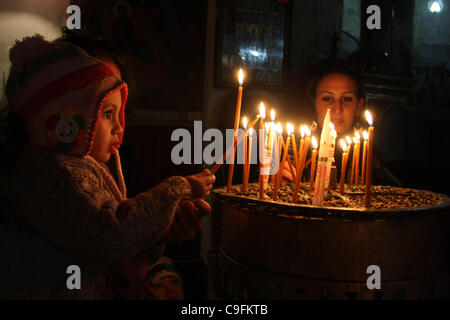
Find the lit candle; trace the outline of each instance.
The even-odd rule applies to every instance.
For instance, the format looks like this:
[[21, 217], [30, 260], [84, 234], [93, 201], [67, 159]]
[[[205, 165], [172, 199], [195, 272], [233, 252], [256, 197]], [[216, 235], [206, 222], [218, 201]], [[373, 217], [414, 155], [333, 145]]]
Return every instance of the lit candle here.
[[298, 166], [298, 156], [296, 143], [295, 136], [294, 128], [293, 128], [291, 136], [293, 152], [294, 156], [294, 163], [297, 168]]
[[290, 141], [290, 137], [292, 133], [293, 129], [293, 127], [289, 122], [287, 125], [287, 133], [288, 135], [286, 143], [284, 150], [283, 157], [281, 164], [281, 170], [278, 171], [276, 182], [273, 199], [276, 201], [278, 196], [279, 185], [280, 185], [282, 178], [282, 174], [283, 170], [289, 150]]
[[357, 142], [355, 148], [356, 157], [355, 172], [355, 177], [354, 182], [355, 180], [355, 185], [359, 186], [359, 173], [360, 155], [360, 140], [361, 138], [358, 132], [355, 132], [356, 140]]
[[364, 185], [365, 183], [366, 162], [366, 153], [368, 136], [368, 132], [364, 130], [363, 133], [364, 142], [363, 147], [362, 167], [361, 180], [361, 185]]
[[[279, 158], [274, 160], [278, 160], [278, 170], [283, 170], [283, 168], [281, 168], [282, 156], [282, 151], [284, 143], [282, 133], [282, 127], [281, 123], [278, 123], [276, 127], [276, 130], [278, 134], [278, 156]], [[275, 187], [279, 175], [277, 173], [274, 178], [274, 187]]]
[[342, 160], [341, 167], [340, 186], [340, 193], [343, 194], [344, 194], [344, 184], [346, 172], [347, 160], [348, 159], [347, 146], [344, 140], [342, 139], [340, 139], [340, 143], [343, 150]]
[[248, 138], [248, 151], [247, 158], [248, 160], [246, 166], [247, 166], [246, 171], [246, 186], [248, 185], [250, 169], [251, 168], [250, 163], [251, 165], [252, 148], [252, 144], [253, 128], [250, 128]]
[[[349, 157], [352, 150], [352, 143], [353, 143], [352, 139], [348, 136], [346, 136], [346, 140], [348, 145], [347, 156]], [[351, 183], [352, 185], [352, 180], [350, 177], [350, 181], [348, 181], [349, 186]], [[351, 167], [351, 170], [353, 170], [353, 167]]]
[[265, 193], [268, 186], [270, 171], [272, 167], [271, 165], [272, 157], [273, 146], [276, 130], [274, 121], [275, 119], [275, 112], [272, 108], [271, 113], [271, 122], [266, 123], [267, 133], [265, 139], [263, 168], [264, 168], [262, 177], [263, 181], [263, 189]]
[[312, 155], [310, 175], [310, 194], [313, 190], [314, 181], [315, 171], [316, 161], [318, 144], [317, 139], [314, 137], [312, 137], [312, 144], [313, 148]]
[[300, 126], [300, 133], [301, 139], [298, 151], [298, 160], [297, 158], [295, 162], [296, 164], [296, 169], [298, 170], [301, 159], [302, 154], [304, 146], [304, 137], [306, 132], [305, 130], [305, 126]]
[[355, 184], [355, 180], [356, 164], [356, 159], [357, 145], [357, 141], [356, 137], [354, 137], [352, 138], [353, 142], [353, 151], [352, 160], [351, 173], [350, 184], [353, 185]]
[[367, 121], [369, 125], [368, 136], [367, 158], [366, 169], [366, 181], [365, 202], [365, 206], [368, 207], [370, 206], [371, 189], [372, 167], [372, 163], [373, 141], [374, 129], [373, 124], [373, 120], [371, 114], [367, 109], [365, 113], [365, 114]]
[[[265, 106], [263, 102], [261, 102], [260, 105], [260, 132], [259, 137], [260, 141], [259, 146], [260, 164], [259, 183], [259, 199], [264, 199], [264, 192], [263, 173], [263, 163], [265, 160], [265, 134], [264, 129], [265, 129], [264, 125], [265, 113]], [[262, 133], [262, 138], [261, 136]]]
[[294, 190], [292, 201], [294, 204], [297, 200], [297, 196], [298, 197], [297, 193], [301, 182], [305, 162], [309, 147], [311, 133], [308, 127], [304, 125], [304, 129], [306, 133], [307, 137], [306, 137], [300, 160], [298, 170], [297, 168], [297, 173]]
[[[239, 85], [237, 101], [235, 113], [234, 132], [234, 137], [233, 142], [235, 147], [237, 144], [237, 133], [238, 127], [240, 120], [240, 114], [242, 98], [243, 88], [243, 72], [241, 68], [239, 71], [238, 79], [239, 81]], [[233, 175], [234, 167], [234, 162], [235, 154], [232, 154], [233, 158], [229, 167], [227, 183], [227, 192], [231, 192], [231, 187]]]
[[332, 122], [329, 123], [330, 128], [329, 147], [329, 153], [327, 158], [328, 158], [326, 167], [325, 182], [325, 189], [328, 189], [331, 176], [331, 170], [334, 159], [335, 147], [335, 143], [337, 135], [337, 133]]
[[330, 129], [331, 143], [332, 147], [331, 158], [334, 158], [335, 150], [335, 144], [337, 136], [337, 131], [336, 131], [334, 126], [332, 122], [330, 122]]
[[[246, 134], [244, 137], [244, 157], [243, 172], [242, 176], [243, 180], [242, 185], [242, 192], [245, 193], [246, 193], [247, 189], [247, 185], [246, 174], [248, 159], [248, 137]], [[243, 124], [244, 132], [247, 128], [247, 118], [245, 117], [243, 117]]]

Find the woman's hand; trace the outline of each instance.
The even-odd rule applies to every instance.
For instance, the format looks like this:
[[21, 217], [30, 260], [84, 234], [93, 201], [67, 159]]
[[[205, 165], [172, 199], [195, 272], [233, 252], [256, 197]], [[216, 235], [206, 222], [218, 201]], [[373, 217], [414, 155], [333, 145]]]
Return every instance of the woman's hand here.
[[199, 199], [203, 198], [209, 194], [211, 190], [216, 179], [214, 175], [210, 175], [209, 170], [205, 169], [206, 170], [201, 173], [185, 177], [190, 184], [192, 191], [192, 199]]
[[[284, 167], [279, 169], [280, 170], [282, 170], [282, 178], [281, 182], [292, 182], [295, 180], [295, 176], [292, 175], [293, 172], [295, 175], [296, 169], [293, 165], [292, 165], [287, 162], [289, 161], [285, 161], [285, 163]], [[277, 172], [277, 175], [273, 175], [271, 177], [271, 181], [273, 182], [275, 178], [278, 174]]]

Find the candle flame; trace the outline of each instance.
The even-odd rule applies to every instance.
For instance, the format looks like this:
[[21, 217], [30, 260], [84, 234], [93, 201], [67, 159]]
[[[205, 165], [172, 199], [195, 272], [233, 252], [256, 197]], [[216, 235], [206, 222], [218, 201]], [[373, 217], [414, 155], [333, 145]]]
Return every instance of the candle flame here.
[[331, 136], [335, 137], [334, 138], [334, 140], [337, 136], [337, 133], [335, 129], [331, 129]]
[[243, 84], [243, 80], [244, 76], [243, 71], [242, 69], [239, 69], [239, 76], [238, 74], [239, 81], [239, 85], [242, 86]]
[[342, 139], [340, 139], [340, 143], [344, 153], [347, 152], [347, 146], [344, 140]]
[[332, 131], [333, 129], [334, 131], [335, 127], [334, 124], [331, 122], [330, 121], [329, 125]]
[[353, 143], [356, 145], [358, 143], [358, 139], [355, 137], [353, 137]]
[[362, 138], [361, 137], [360, 134], [356, 131], [355, 132], [355, 136], [358, 141]]
[[279, 134], [280, 135], [282, 135], [283, 131], [281, 122], [279, 122], [276, 127], [277, 131]]
[[248, 131], [250, 136], [254, 135], [253, 134], [253, 128], [250, 128], [249, 131]]
[[271, 120], [274, 121], [275, 119], [275, 113], [274, 109], [271, 109]]
[[243, 117], [243, 125], [244, 131], [247, 127], [247, 117]]
[[315, 136], [313, 136], [312, 139], [312, 145], [314, 150], [316, 150], [318, 148], [318, 144], [317, 140]]
[[365, 130], [364, 129], [363, 134], [364, 140], [368, 140], [368, 138], [369, 136], [367, 131]]
[[348, 136], [346, 136], [346, 139], [349, 146], [352, 144], [352, 139]]
[[263, 102], [261, 102], [260, 105], [260, 116], [264, 121], [265, 117], [265, 106]]
[[287, 124], [287, 133], [289, 137], [292, 133], [293, 133], [294, 129], [292, 124], [288, 123]]
[[366, 119], [369, 124], [369, 126], [373, 126], [373, 121], [371, 113], [367, 110], [365, 112]]
[[302, 125], [301, 127], [300, 125], [300, 130], [302, 140], [303, 139], [305, 135], [305, 128], [303, 127], [306, 127]]
[[305, 126], [305, 131], [307, 136], [310, 137], [311, 136], [311, 132], [307, 126]]

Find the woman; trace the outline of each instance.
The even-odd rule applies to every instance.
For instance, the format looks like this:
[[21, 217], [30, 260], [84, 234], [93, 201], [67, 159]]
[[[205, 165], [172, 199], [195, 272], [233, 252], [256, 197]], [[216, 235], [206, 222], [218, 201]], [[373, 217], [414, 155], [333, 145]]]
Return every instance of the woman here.
[[[353, 137], [357, 129], [362, 137], [362, 127], [367, 126], [362, 124], [360, 120], [363, 107], [365, 103], [363, 85], [357, 73], [343, 63], [335, 63], [335, 64], [323, 66], [315, 73], [308, 85], [307, 89], [307, 93], [314, 107], [315, 119], [318, 124], [317, 135], [320, 137], [321, 130], [328, 107], [330, 110], [330, 119], [334, 126], [337, 133], [335, 156], [335, 164], [337, 168], [337, 173], [341, 172], [342, 149], [339, 144], [339, 140], [348, 136]], [[374, 150], [372, 184], [380, 184], [401, 186], [401, 182], [390, 172], [382, 166], [380, 161], [376, 155], [376, 150]], [[293, 181], [288, 165], [283, 168], [283, 174], [284, 180]]]

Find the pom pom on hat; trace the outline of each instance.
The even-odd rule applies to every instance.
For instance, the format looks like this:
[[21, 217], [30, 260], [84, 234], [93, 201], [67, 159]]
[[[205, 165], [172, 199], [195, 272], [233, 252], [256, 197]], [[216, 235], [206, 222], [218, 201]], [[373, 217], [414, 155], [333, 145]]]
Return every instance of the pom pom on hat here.
[[40, 56], [52, 50], [52, 47], [50, 43], [44, 39], [43, 35], [36, 34], [36, 35], [23, 38], [22, 40], [16, 40], [15, 45], [10, 49], [9, 56], [12, 63], [12, 68], [15, 70], [23, 70], [26, 65]]

